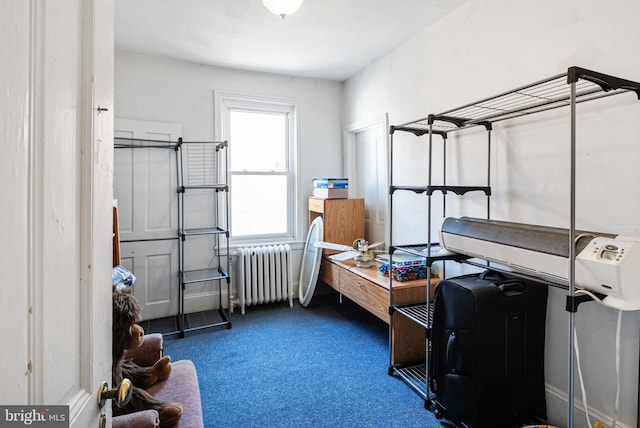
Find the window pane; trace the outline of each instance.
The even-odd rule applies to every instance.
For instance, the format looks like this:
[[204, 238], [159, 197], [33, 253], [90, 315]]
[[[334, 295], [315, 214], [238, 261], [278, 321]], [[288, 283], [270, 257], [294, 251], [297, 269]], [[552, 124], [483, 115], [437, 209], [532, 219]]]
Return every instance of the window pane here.
[[278, 175], [233, 175], [231, 181], [232, 216], [231, 231], [233, 237], [262, 235], [263, 234], [287, 234], [287, 181], [286, 176]]
[[286, 168], [286, 161], [287, 157], [286, 148], [287, 113], [252, 112], [239, 110], [230, 110], [230, 139], [233, 143], [231, 151], [231, 171], [265, 171], [284, 172]]

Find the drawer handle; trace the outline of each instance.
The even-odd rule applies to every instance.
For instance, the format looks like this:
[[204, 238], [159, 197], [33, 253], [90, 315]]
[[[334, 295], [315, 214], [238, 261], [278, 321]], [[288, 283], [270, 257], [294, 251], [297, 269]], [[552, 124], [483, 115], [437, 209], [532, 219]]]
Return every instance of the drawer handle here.
[[363, 287], [363, 285], [361, 283], [357, 282], [355, 282], [355, 285], [358, 287]]

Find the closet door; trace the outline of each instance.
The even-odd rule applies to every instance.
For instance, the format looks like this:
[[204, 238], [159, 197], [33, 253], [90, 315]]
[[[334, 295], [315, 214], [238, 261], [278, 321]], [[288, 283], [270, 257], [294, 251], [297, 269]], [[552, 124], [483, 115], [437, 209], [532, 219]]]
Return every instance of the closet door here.
[[[119, 217], [119, 228], [121, 247], [121, 264], [136, 276], [134, 294], [142, 306], [142, 319], [154, 319], [178, 314], [178, 265], [176, 153], [174, 149], [161, 148], [118, 148], [114, 154], [114, 197], [117, 201]], [[181, 125], [175, 124], [119, 119], [115, 120], [115, 137], [168, 141], [176, 141], [181, 135], [182, 130]]]
[[[352, 128], [347, 136], [347, 144], [351, 152], [347, 156], [347, 164], [345, 170], [350, 180], [350, 198], [365, 198], [365, 235], [369, 242], [386, 241], [387, 232], [386, 225], [388, 187], [387, 182], [387, 152], [388, 128], [386, 115], [378, 121], [365, 125]], [[350, 163], [349, 158], [353, 159]]]

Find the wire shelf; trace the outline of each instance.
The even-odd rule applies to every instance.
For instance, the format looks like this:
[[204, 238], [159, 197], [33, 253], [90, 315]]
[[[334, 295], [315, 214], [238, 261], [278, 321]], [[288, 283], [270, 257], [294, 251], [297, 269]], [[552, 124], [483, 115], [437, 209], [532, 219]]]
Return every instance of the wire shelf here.
[[426, 244], [401, 245], [393, 246], [390, 250], [391, 253], [397, 251], [425, 258], [426, 264], [427, 266], [431, 266], [433, 262], [447, 260], [462, 261], [470, 258], [467, 256], [455, 253], [441, 253], [442, 246], [438, 243], [433, 243], [429, 246]]
[[184, 142], [182, 147], [184, 160], [184, 186], [188, 188], [205, 187], [214, 187], [225, 183], [224, 171], [222, 167], [223, 154], [220, 149], [226, 145], [226, 143], [212, 142]]
[[431, 326], [433, 319], [433, 303], [430, 303], [429, 308], [431, 309], [427, 309], [427, 305], [423, 303], [423, 304], [400, 306], [395, 307], [395, 310], [399, 313], [412, 320], [418, 324], [425, 328], [429, 328]]
[[426, 364], [417, 364], [415, 365], [410, 365], [395, 367], [393, 369], [395, 374], [396, 374], [409, 386], [425, 400], [432, 398], [432, 396], [427, 388], [426, 368]]
[[392, 133], [397, 130], [411, 132], [417, 135], [423, 135], [430, 132], [442, 134], [475, 126], [484, 126], [490, 129], [492, 123], [557, 108], [571, 106], [571, 83], [575, 83], [576, 89], [576, 103], [632, 91], [640, 98], [640, 83], [627, 80], [577, 67], [570, 67], [567, 72], [488, 98], [447, 111], [410, 122], [391, 127]]
[[220, 267], [216, 268], [192, 270], [181, 272], [181, 281], [184, 285], [203, 282], [209, 281], [213, 281], [225, 279], [229, 277], [228, 273]]

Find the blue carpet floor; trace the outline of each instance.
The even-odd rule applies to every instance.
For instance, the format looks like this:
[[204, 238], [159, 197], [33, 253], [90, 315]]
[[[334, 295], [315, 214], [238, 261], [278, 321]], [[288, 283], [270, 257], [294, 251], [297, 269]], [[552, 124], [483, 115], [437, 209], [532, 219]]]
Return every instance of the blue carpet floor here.
[[224, 427], [442, 427], [430, 411], [425, 410], [423, 400], [402, 381], [386, 374], [389, 363], [388, 344], [388, 326], [349, 301], [339, 304], [336, 295], [317, 297], [307, 309], [296, 303], [292, 310], [286, 303], [249, 307], [245, 316], [235, 313], [232, 319], [233, 328], [193, 334], [185, 338], [165, 340], [165, 354], [175, 359], [191, 359], [197, 367], [201, 390], [205, 427]]

